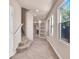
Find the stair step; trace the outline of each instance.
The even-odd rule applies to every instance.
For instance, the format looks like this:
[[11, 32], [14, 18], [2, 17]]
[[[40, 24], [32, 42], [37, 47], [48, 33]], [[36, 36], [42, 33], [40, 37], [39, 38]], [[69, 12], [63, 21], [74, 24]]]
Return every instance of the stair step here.
[[32, 42], [31, 40], [26, 39], [24, 40], [23, 41], [19, 43], [17, 50], [16, 48], [17, 53], [19, 53], [26, 50], [27, 48], [31, 46]]

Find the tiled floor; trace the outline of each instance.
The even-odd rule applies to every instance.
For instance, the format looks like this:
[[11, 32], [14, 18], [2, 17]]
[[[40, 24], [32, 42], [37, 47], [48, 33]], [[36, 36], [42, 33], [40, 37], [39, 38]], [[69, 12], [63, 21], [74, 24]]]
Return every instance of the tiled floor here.
[[35, 39], [35, 40], [30, 47], [23, 52], [17, 54], [12, 57], [11, 59], [59, 59], [54, 52], [52, 48], [48, 42], [44, 39]]

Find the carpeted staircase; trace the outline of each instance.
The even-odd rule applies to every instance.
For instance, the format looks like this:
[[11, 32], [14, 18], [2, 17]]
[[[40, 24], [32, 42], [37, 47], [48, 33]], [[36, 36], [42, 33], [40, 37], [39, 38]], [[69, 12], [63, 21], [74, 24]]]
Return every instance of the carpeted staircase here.
[[22, 39], [22, 40], [19, 44], [16, 50], [17, 52], [15, 53], [19, 53], [24, 51], [30, 47], [32, 43], [33, 42], [24, 36]]

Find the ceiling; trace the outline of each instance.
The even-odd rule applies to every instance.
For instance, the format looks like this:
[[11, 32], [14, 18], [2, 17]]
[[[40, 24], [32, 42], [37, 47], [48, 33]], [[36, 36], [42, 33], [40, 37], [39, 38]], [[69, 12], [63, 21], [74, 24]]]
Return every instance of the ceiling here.
[[[36, 15], [40, 16], [44, 16], [45, 17], [51, 8], [54, 2], [55, 1], [57, 0], [17, 0], [18, 2], [21, 6], [22, 7], [28, 9], [33, 13]], [[37, 9], [38, 11], [39, 12], [36, 11]]]

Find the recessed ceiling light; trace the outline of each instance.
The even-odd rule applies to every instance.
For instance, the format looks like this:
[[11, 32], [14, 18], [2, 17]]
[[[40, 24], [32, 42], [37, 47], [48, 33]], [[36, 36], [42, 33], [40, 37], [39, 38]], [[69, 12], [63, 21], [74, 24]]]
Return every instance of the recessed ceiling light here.
[[41, 20], [39, 20], [39, 23], [41, 23]]
[[39, 12], [39, 9], [36, 9], [36, 12]]

